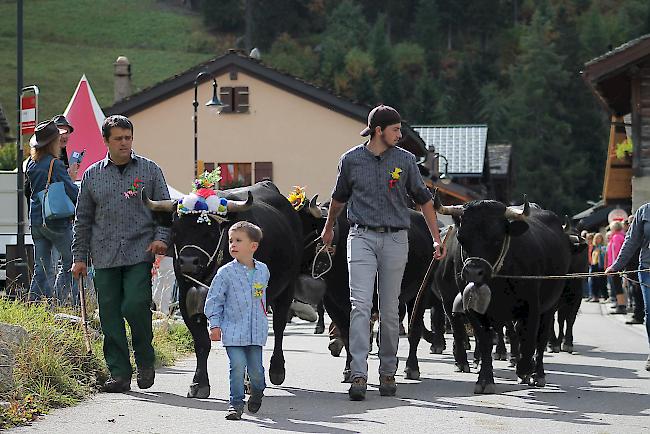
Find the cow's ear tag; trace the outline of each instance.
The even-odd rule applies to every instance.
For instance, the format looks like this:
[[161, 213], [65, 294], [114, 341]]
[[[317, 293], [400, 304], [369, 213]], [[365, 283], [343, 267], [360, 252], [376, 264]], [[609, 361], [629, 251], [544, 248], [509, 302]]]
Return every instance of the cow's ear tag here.
[[513, 220], [515, 221], [510, 221], [508, 225], [508, 232], [511, 236], [516, 237], [521, 235], [526, 232], [529, 228], [529, 226], [527, 222], [519, 220]]

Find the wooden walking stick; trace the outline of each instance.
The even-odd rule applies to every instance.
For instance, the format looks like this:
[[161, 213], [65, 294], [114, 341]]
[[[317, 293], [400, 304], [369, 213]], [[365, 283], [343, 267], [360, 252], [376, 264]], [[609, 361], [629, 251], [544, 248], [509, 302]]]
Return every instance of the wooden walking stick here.
[[82, 326], [84, 337], [84, 341], [88, 355], [92, 354], [92, 350], [88, 328], [86, 314], [86, 309], [85, 290], [83, 276], [80, 276], [78, 281], [79, 287], [80, 300], [81, 308], [81, 316]]

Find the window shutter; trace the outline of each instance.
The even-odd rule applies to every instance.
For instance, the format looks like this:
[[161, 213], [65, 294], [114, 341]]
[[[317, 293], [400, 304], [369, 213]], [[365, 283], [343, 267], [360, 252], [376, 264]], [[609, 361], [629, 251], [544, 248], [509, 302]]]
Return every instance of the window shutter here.
[[254, 170], [255, 178], [255, 182], [259, 182], [265, 180], [273, 180], [273, 162], [255, 162]]
[[236, 87], [234, 93], [234, 105], [236, 113], [245, 113], [249, 112], [249, 87]]
[[215, 170], [215, 163], [213, 162], [205, 162], [204, 165], [204, 170], [208, 172], [211, 172]]
[[224, 105], [221, 111], [223, 113], [228, 113], [233, 112], [233, 87], [224, 87], [222, 86], [219, 91], [219, 95], [220, 99]]

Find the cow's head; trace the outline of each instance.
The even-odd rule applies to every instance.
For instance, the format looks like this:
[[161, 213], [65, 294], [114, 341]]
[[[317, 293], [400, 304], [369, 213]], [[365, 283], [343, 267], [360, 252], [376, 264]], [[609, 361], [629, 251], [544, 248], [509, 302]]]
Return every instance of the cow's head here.
[[[227, 214], [223, 215], [202, 211], [179, 212], [178, 201], [171, 200], [155, 201], [149, 199], [143, 194], [144, 203], [155, 213], [171, 216], [172, 246], [177, 277], [188, 277], [210, 285], [210, 280], [218, 268], [223, 262], [224, 257], [229, 258], [228, 251], [228, 228], [235, 222], [239, 220], [239, 214], [251, 208], [253, 204], [253, 196], [249, 191], [247, 200], [235, 200], [227, 199]], [[187, 282], [193, 284], [197, 282]]]
[[463, 262], [462, 278], [467, 282], [482, 285], [486, 283], [498, 272], [508, 252], [510, 237], [520, 236], [528, 230], [526, 219], [530, 212], [530, 205], [527, 199], [521, 207], [507, 207], [500, 202], [489, 200], [473, 201], [464, 205], [446, 206], [442, 205], [437, 192], [434, 196], [434, 207], [438, 213], [453, 216], [457, 229], [457, 238], [461, 248], [461, 258]]
[[570, 218], [565, 215], [565, 221], [563, 227], [564, 232], [568, 237], [570, 247], [573, 255], [581, 254], [588, 248], [588, 244], [586, 240], [580, 235], [577, 229], [573, 226]]

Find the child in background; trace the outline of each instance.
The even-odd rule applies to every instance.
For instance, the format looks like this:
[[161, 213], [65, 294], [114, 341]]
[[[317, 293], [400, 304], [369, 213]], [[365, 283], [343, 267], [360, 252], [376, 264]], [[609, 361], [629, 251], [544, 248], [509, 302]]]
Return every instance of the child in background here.
[[204, 312], [209, 321], [211, 341], [222, 341], [230, 360], [230, 393], [229, 408], [226, 416], [227, 420], [240, 420], [244, 407], [244, 375], [247, 369], [251, 386], [251, 395], [248, 401], [248, 410], [255, 414], [260, 408], [265, 387], [264, 369], [262, 362], [262, 348], [266, 342], [268, 334], [268, 321], [266, 315], [266, 290], [270, 275], [268, 268], [265, 264], [252, 258], [262, 238], [262, 230], [257, 226], [247, 221], [241, 221], [234, 224], [229, 230], [229, 253], [235, 259], [219, 269], [211, 284], [206, 300]]

